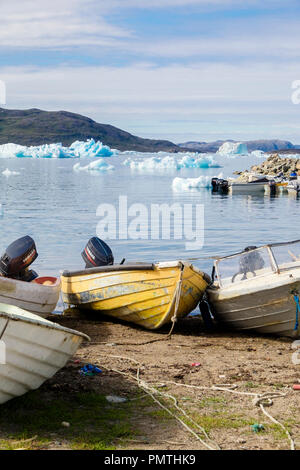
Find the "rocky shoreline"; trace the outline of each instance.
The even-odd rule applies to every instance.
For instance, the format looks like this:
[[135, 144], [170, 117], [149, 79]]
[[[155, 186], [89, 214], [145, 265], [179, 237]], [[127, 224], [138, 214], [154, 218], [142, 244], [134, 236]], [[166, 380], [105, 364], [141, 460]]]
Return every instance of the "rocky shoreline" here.
[[282, 157], [277, 153], [271, 155], [264, 161], [259, 165], [252, 166], [250, 170], [246, 170], [241, 172], [235, 172], [235, 174], [239, 175], [239, 179], [244, 179], [254, 174], [258, 176], [280, 176], [289, 177], [292, 172], [300, 173], [300, 158], [298, 159], [296, 158]]

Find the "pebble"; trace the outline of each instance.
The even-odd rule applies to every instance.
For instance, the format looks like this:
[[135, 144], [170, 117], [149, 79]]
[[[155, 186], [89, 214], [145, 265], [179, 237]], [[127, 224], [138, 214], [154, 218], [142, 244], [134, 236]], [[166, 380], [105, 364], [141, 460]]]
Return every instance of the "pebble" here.
[[238, 438], [240, 439], [237, 439], [237, 443], [241, 444], [245, 444], [246, 442], [246, 440], [242, 438]]
[[127, 398], [120, 397], [116, 396], [106, 396], [106, 400], [111, 403], [123, 403], [127, 401]]

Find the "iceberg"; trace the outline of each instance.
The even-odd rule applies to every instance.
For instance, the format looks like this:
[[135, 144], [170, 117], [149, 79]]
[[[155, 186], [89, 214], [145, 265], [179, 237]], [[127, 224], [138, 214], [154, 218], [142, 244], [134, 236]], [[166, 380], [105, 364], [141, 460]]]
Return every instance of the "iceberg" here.
[[96, 143], [94, 139], [90, 139], [85, 142], [79, 141], [73, 142], [69, 148], [74, 152], [75, 156], [82, 157], [109, 157], [113, 155], [116, 151], [111, 149], [107, 146], [102, 144], [102, 142], [98, 141]]
[[9, 170], [7, 167], [6, 170], [2, 171], [2, 174], [7, 177], [14, 175], [20, 175], [20, 173], [12, 170]]
[[73, 167], [73, 170], [77, 172], [82, 171], [101, 172], [109, 171], [114, 169], [114, 166], [109, 164], [102, 159], [98, 159], [98, 160], [92, 162], [85, 166], [80, 166], [80, 163], [76, 163]]
[[194, 157], [190, 155], [186, 155], [178, 162], [181, 169], [182, 168], [219, 168], [220, 166], [213, 158], [211, 155], [206, 155], [199, 157]]
[[104, 145], [99, 141], [96, 142], [93, 138], [86, 141], [76, 141], [72, 143], [70, 147], [65, 147], [60, 143], [46, 144], [39, 146], [32, 146], [28, 147], [12, 143], [0, 145], [0, 158], [11, 158], [15, 157], [22, 158], [26, 157], [35, 158], [70, 158], [93, 157], [109, 157], [113, 155], [117, 155], [119, 151], [110, 149], [108, 146]]
[[248, 153], [247, 145], [243, 143], [239, 142], [224, 142], [220, 147], [217, 152], [217, 154], [222, 155], [228, 156], [233, 155], [247, 155]]
[[172, 189], [179, 192], [181, 191], [185, 191], [202, 188], [210, 188], [211, 186], [211, 177], [209, 176], [204, 176], [202, 175], [197, 178], [181, 178], [177, 177], [173, 179], [172, 185]]
[[145, 158], [141, 160], [134, 160], [128, 157], [123, 163], [123, 165], [128, 166], [134, 170], [145, 171], [164, 170], [168, 169], [175, 170], [179, 170], [183, 168], [219, 168], [220, 166], [213, 158], [211, 155], [205, 155], [200, 157], [196, 156], [189, 155], [185, 155], [180, 158], [176, 158], [172, 156], [158, 157]]
[[263, 158], [265, 156], [265, 152], [261, 150], [255, 150], [251, 152], [251, 156], [257, 157], [259, 158]]

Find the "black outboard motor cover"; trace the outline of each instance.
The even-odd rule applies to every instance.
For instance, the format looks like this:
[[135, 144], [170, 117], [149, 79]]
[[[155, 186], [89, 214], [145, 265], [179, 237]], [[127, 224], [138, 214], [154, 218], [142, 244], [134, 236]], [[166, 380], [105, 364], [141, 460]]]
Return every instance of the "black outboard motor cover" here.
[[219, 178], [215, 177], [211, 179], [212, 190], [213, 192], [217, 192], [219, 187]]
[[97, 237], [92, 237], [88, 242], [85, 248], [81, 254], [86, 264], [85, 268], [89, 268], [102, 266], [113, 265], [114, 263], [114, 258], [111, 250], [109, 246], [102, 240]]
[[221, 192], [225, 194], [228, 193], [229, 189], [229, 184], [227, 180], [220, 180], [220, 188]]
[[8, 246], [5, 252], [2, 256], [0, 260], [0, 271], [3, 276], [17, 279], [26, 281], [30, 281], [37, 277], [37, 274], [33, 271], [28, 271], [27, 267], [28, 268], [38, 256], [35, 243], [33, 239], [29, 236], [24, 236], [15, 241]]

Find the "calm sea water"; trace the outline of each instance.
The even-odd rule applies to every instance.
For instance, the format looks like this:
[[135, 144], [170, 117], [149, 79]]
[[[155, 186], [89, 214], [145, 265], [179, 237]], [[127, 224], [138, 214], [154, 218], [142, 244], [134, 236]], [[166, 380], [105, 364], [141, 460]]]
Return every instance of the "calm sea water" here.
[[[116, 262], [124, 258], [128, 260], [153, 261], [172, 260], [180, 258], [199, 257], [230, 254], [241, 250], [248, 245], [258, 245], [270, 242], [287, 241], [300, 238], [299, 229], [300, 201], [285, 194], [271, 198], [265, 195], [212, 195], [210, 190], [206, 188], [191, 191], [177, 192], [172, 191], [172, 181], [177, 176], [184, 178], [206, 175], [213, 176], [223, 172], [224, 177], [232, 175], [232, 171], [244, 169], [263, 160], [249, 157], [216, 158], [224, 168], [171, 170], [165, 170], [157, 172], [139, 172], [122, 165], [122, 161], [129, 156], [108, 157], [107, 162], [115, 166], [115, 170], [107, 173], [73, 172], [73, 165], [80, 160], [64, 159], [0, 159], [0, 200], [3, 212], [0, 219], [0, 251], [4, 251], [5, 247], [18, 237], [28, 234], [35, 239], [39, 255], [33, 266], [41, 274], [58, 275], [61, 269], [71, 269], [84, 267], [80, 254], [88, 239], [96, 233], [96, 227], [99, 220], [95, 212], [100, 203], [110, 203], [118, 207], [118, 195], [127, 195], [129, 205], [133, 203], [143, 203], [150, 208], [150, 203], [180, 203], [205, 204], [205, 242], [202, 250], [192, 251], [185, 251], [185, 240], [109, 240]], [[194, 264], [210, 273], [212, 265], [211, 260], [198, 260]], [[7, 168], [21, 174], [5, 177], [1, 172]], [[81, 160], [81, 165], [89, 163], [91, 159]]]

